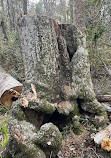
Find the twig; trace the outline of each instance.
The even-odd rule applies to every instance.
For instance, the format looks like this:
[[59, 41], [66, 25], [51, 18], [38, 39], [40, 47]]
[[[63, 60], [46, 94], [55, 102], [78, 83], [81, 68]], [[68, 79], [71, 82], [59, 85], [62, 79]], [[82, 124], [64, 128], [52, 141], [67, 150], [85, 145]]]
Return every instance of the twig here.
[[101, 60], [106, 70], [111, 77], [111, 70], [109, 69], [108, 68], [105, 63], [103, 58], [101, 58]]
[[[107, 68], [109, 67], [106, 66], [106, 63], [105, 63], [103, 58], [101, 57], [100, 56], [98, 52], [97, 54], [98, 56], [101, 60], [104, 66], [104, 67], [109, 75], [110, 77], [111, 75], [111, 70]], [[96, 49], [97, 49], [97, 48], [96, 47]]]
[[52, 154], [53, 152], [51, 150], [50, 158], [52, 158]]
[[101, 158], [100, 157], [93, 148], [89, 148], [82, 150], [81, 158], [84, 158], [84, 151], [88, 151], [87, 152], [91, 150], [92, 150], [97, 157], [97, 158]]
[[105, 45], [109, 47], [111, 47], [111, 44], [107, 43], [103, 42], [105, 43], [100, 44], [103, 45]]

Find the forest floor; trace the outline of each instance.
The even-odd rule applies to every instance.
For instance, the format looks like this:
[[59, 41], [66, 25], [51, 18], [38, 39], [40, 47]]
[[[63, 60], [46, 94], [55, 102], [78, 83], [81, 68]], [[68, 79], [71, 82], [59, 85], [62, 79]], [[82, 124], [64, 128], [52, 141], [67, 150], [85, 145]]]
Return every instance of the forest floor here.
[[[94, 134], [95, 134], [101, 130], [102, 130], [101, 128], [97, 129], [96, 129], [94, 125], [90, 123], [91, 122], [87, 119], [85, 120], [84, 118], [84, 121], [81, 121], [81, 133], [78, 135], [75, 134], [72, 129], [67, 129], [66, 127], [62, 133], [63, 135], [62, 147], [58, 154], [58, 158], [111, 158], [111, 152], [108, 152], [102, 149], [101, 146], [96, 146], [98, 145], [94, 144], [93, 138], [92, 138]], [[7, 129], [6, 131], [7, 124], [6, 120], [8, 119], [8, 115], [6, 113], [3, 117], [3, 115], [0, 115], [0, 123], [1, 127], [5, 130], [6, 134], [9, 135]], [[4, 146], [0, 146], [0, 155], [3, 152], [4, 148]], [[0, 132], [0, 140], [3, 136], [3, 133]], [[3, 125], [4, 120], [5, 120], [5, 124]], [[109, 121], [108, 124], [110, 123]]]
[[108, 152], [102, 149], [101, 146], [99, 146], [95, 145], [93, 139], [91, 137], [96, 133], [100, 131], [101, 129], [98, 130], [90, 125], [86, 124], [85, 125], [81, 125], [82, 131], [80, 135], [76, 135], [72, 130], [68, 131], [68, 135], [67, 133], [66, 136], [65, 135], [62, 143], [62, 148], [60, 152], [59, 150], [58, 157], [59, 158], [111, 158], [111, 152]]
[[[63, 145], [61, 150], [58, 154], [58, 158], [111, 158], [111, 152], [108, 152], [102, 149], [101, 146], [96, 145], [91, 137], [98, 132], [102, 130], [101, 128], [97, 129], [87, 120], [86, 121], [81, 123], [81, 127], [82, 131], [80, 135], [76, 135], [72, 130], [63, 132], [65, 135], [62, 144]], [[107, 73], [103, 67], [99, 67], [97, 71], [97, 76], [95, 76], [94, 72], [92, 75], [92, 79], [95, 93], [98, 94], [103, 94], [103, 95], [107, 94], [111, 95], [111, 78]], [[108, 126], [111, 122], [111, 120], [108, 120], [107, 124]], [[111, 103], [109, 103], [109, 104], [111, 108]], [[107, 115], [110, 116], [110, 114]]]
[[[111, 152], [108, 152], [102, 149], [101, 146], [97, 146], [94, 142], [92, 138], [93, 135], [101, 130], [100, 128], [98, 129], [95, 128], [94, 125], [91, 124], [87, 118], [85, 121], [81, 121], [81, 131], [82, 131], [80, 135], [76, 135], [73, 131], [72, 129], [64, 129], [63, 134], [62, 148], [61, 149], [58, 154], [58, 158], [111, 158]], [[111, 82], [110, 78], [106, 77], [106, 76], [104, 77], [98, 73], [98, 78], [96, 79], [92, 78], [94, 85], [94, 90], [96, 94], [110, 94], [111, 96]], [[6, 131], [6, 135], [8, 135], [9, 134], [5, 125], [3, 127], [3, 121], [7, 119], [7, 115], [1, 115], [1, 112], [0, 115], [0, 126]], [[1, 145], [1, 143], [3, 136], [1, 130], [0, 131], [0, 155], [5, 147]], [[107, 124], [111, 123], [111, 121], [107, 123]]]

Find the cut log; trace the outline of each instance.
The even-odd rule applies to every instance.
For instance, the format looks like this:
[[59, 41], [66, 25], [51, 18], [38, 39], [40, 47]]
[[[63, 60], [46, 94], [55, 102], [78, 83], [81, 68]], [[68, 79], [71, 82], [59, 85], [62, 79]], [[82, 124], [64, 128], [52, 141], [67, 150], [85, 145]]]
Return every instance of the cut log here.
[[97, 95], [96, 97], [99, 102], [111, 102], [111, 95]]
[[0, 67], [0, 102], [5, 106], [9, 106], [9, 107], [11, 106], [13, 101], [17, 100], [20, 95], [22, 91], [22, 87], [23, 87], [21, 83], [15, 79], [10, 75], [3, 70], [4, 69]]
[[109, 125], [103, 130], [99, 132], [94, 136], [94, 140], [95, 144], [99, 144], [97, 145], [101, 144], [101, 146], [104, 150], [111, 151], [111, 137], [110, 139], [111, 133], [111, 124]]

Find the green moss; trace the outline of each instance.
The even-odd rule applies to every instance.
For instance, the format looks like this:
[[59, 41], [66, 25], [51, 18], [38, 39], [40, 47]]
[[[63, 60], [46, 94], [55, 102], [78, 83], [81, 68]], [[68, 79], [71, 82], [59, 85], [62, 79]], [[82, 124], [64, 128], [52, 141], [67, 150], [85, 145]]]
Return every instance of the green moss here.
[[80, 114], [79, 109], [77, 101], [74, 101], [73, 106], [74, 104], [74, 109], [73, 116], [77, 115], [78, 117]]
[[17, 119], [21, 121], [23, 120], [27, 120], [25, 114], [20, 106], [22, 105], [20, 104], [16, 104], [18, 105], [14, 105], [11, 110], [11, 114], [14, 118], [15, 116], [15, 119]]
[[42, 112], [46, 114], [51, 114], [55, 111], [55, 107], [53, 106], [49, 103], [48, 103], [46, 99], [41, 99], [41, 100], [37, 102], [35, 101], [30, 101], [28, 107], [28, 108], [33, 109], [39, 112]]
[[7, 112], [9, 112], [10, 108], [11, 107], [6, 107], [0, 103], [0, 114], [2, 115], [6, 113]]
[[23, 153], [23, 156], [27, 158], [46, 158], [45, 154], [42, 150], [35, 146], [35, 145], [32, 144], [28, 147], [24, 145], [20, 145], [22, 146], [20, 148]]
[[[37, 90], [36, 88], [37, 93], [41, 95], [41, 98], [46, 98], [44, 99], [49, 98], [50, 98], [50, 97], [52, 94], [50, 88], [48, 87], [38, 86], [40, 85], [34, 84], [37, 85]], [[48, 86], [49, 86], [49, 85], [48, 84]]]
[[76, 135], [80, 135], [82, 132], [82, 131], [81, 127], [77, 128], [73, 127], [73, 130]]
[[72, 119], [73, 125], [72, 130], [73, 128], [74, 133], [78, 135], [81, 134], [82, 131], [79, 120], [80, 119], [79, 116], [75, 115]]
[[37, 145], [40, 145], [44, 152], [48, 154], [46, 155], [50, 155], [50, 151], [51, 152], [55, 155], [57, 155], [57, 154], [60, 149], [62, 145], [62, 135], [57, 127], [51, 123], [48, 123], [44, 124], [42, 127], [41, 125], [40, 131], [38, 131], [36, 142]]
[[[59, 130], [56, 126], [51, 123], [46, 123], [48, 124], [43, 124], [45, 125], [41, 126], [40, 132], [39, 130], [38, 134], [40, 137], [39, 136], [37, 142], [43, 146], [45, 146], [47, 149], [48, 145], [48, 141], [51, 141], [51, 145], [48, 146], [50, 147], [54, 147], [55, 148], [59, 146], [60, 144], [61, 146], [62, 136]], [[42, 132], [42, 137], [41, 135]]]
[[82, 102], [81, 107], [82, 105], [82, 109], [89, 112], [93, 114], [96, 114], [100, 116], [102, 115], [106, 115], [106, 112], [103, 106], [95, 99], [96, 100]]

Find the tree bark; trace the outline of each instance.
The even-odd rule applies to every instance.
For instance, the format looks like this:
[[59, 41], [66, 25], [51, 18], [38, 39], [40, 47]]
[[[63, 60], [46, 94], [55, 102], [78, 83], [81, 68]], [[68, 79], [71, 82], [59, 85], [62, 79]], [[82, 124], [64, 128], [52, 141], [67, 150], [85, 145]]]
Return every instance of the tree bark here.
[[23, 0], [23, 15], [27, 15], [27, 0]]
[[20, 95], [22, 91], [22, 86], [23, 88], [22, 84], [15, 79], [7, 73], [0, 67], [0, 100], [3, 105], [11, 107], [9, 106], [11, 106], [13, 101], [17, 100]]
[[4, 37], [4, 40], [8, 40], [7, 34], [6, 31], [6, 26], [4, 20], [5, 13], [4, 8], [4, 2], [5, 1], [1, 0], [1, 4], [2, 10], [1, 12], [2, 18], [0, 26], [1, 26]]
[[10, 22], [10, 29], [12, 32], [13, 23], [10, 11], [11, 9], [10, 10], [10, 5], [9, 0], [7, 0], [7, 3], [8, 15]]
[[[51, 102], [57, 102], [58, 104], [62, 101], [67, 101], [71, 103], [71, 108], [70, 106], [69, 113], [74, 110], [74, 102], [76, 101], [83, 111], [86, 111], [94, 115], [99, 115], [104, 116], [103, 119], [104, 120], [106, 116], [106, 113], [104, 108], [96, 99], [93, 89], [90, 73], [90, 65], [88, 61], [88, 54], [85, 48], [84, 39], [85, 39], [82, 33], [73, 25], [66, 24], [62, 24], [58, 25], [55, 21], [45, 16], [40, 17], [40, 16], [25, 16], [20, 18], [18, 24], [19, 22], [19, 32], [21, 40], [21, 44], [22, 48], [24, 65], [25, 68], [26, 82], [33, 83], [37, 86], [37, 93], [41, 93], [42, 97], [46, 98]], [[61, 111], [65, 114], [65, 109]], [[40, 86], [44, 84], [46, 86]], [[100, 119], [100, 117], [97, 118]]]
[[8, 39], [6, 31], [6, 27], [3, 19], [2, 19], [0, 27], [1, 26], [2, 27], [2, 31], [4, 35], [4, 41], [6, 39], [8, 42]]
[[2, 10], [2, 14], [4, 14], [4, 0], [1, 0], [1, 4]]

